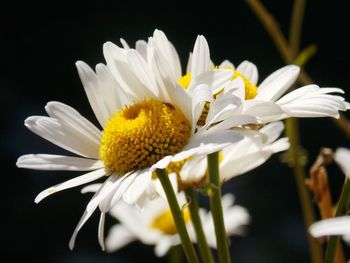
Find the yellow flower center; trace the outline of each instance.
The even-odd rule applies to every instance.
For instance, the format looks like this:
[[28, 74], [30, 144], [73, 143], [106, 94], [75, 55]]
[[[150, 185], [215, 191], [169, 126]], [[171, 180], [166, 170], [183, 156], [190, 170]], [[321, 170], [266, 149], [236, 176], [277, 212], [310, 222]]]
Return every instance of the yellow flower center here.
[[[159, 230], [165, 234], [172, 235], [178, 234], [177, 233], [177, 231], [175, 223], [171, 212], [170, 209], [169, 209], [154, 218], [150, 225], [151, 228]], [[190, 214], [188, 208], [186, 208], [182, 211], [182, 215], [185, 222], [186, 224], [190, 219]]]
[[125, 173], [137, 169], [142, 169], [150, 166], [154, 164], [165, 156], [177, 153], [185, 146], [190, 136], [191, 130], [191, 125], [179, 108], [169, 103], [165, 103], [155, 99], [148, 99], [126, 107], [114, 116], [110, 118], [105, 127], [101, 140], [99, 151], [100, 158], [108, 169], [113, 172]]

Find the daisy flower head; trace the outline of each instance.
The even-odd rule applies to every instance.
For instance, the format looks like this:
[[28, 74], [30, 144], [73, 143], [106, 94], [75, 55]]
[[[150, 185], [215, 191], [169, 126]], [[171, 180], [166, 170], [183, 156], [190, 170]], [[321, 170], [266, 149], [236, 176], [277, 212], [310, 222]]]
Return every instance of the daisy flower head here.
[[[142, 41], [136, 42], [136, 49], [129, 48], [124, 40], [122, 40], [124, 47], [119, 47], [109, 42], [104, 45], [104, 54], [108, 65], [98, 64], [94, 72], [86, 63], [79, 60], [76, 64], [80, 78], [93, 111], [101, 127], [97, 127], [71, 107], [59, 102], [49, 102], [45, 108], [48, 116], [33, 116], [25, 119], [25, 126], [37, 135], [78, 156], [67, 156], [47, 154], [30, 154], [21, 156], [17, 162], [17, 167], [44, 170], [88, 171], [87, 173], [42, 191], [35, 199], [36, 203], [56, 192], [91, 182], [104, 177], [105, 181], [99, 188], [88, 204], [85, 211], [74, 232], [70, 242], [70, 248], [73, 248], [77, 233], [97, 208], [101, 211], [100, 228], [102, 228], [105, 214], [121, 199], [130, 204], [135, 203], [151, 182], [154, 170], [167, 167], [170, 162], [177, 162], [196, 155], [204, 155], [218, 151], [225, 147], [242, 139], [242, 135], [232, 130], [213, 130], [209, 128], [200, 132], [196, 131], [196, 126], [205, 103], [212, 100], [212, 95], [210, 90], [212, 85], [224, 85], [231, 73], [225, 72], [221, 74], [206, 73], [203, 66], [197, 70], [199, 75], [188, 92], [177, 84], [178, 78], [182, 74], [176, 50], [163, 33], [157, 29], [147, 42]], [[197, 49], [201, 49], [204, 37], [200, 36], [196, 42], [193, 54], [198, 53]], [[243, 123], [252, 122], [252, 117], [241, 121]], [[197, 67], [203, 62], [197, 60]]]
[[[131, 206], [123, 202], [118, 202], [109, 212], [120, 222], [111, 228], [106, 239], [106, 247], [107, 251], [112, 252], [117, 250], [134, 241], [139, 241], [145, 244], [155, 246], [155, 254], [159, 257], [164, 256], [172, 246], [180, 245], [180, 239], [177, 233], [173, 218], [166, 201], [162, 198], [158, 198], [153, 200], [146, 204], [142, 210], [136, 209], [135, 206]], [[233, 204], [235, 198], [230, 194], [223, 196], [222, 203], [224, 214], [225, 226], [227, 234], [232, 235], [243, 234], [244, 226], [248, 224], [250, 219], [249, 215], [245, 208]], [[216, 248], [215, 233], [214, 226], [211, 213], [204, 209], [200, 209], [200, 215], [204, 231], [209, 244], [212, 248]], [[183, 217], [192, 242], [196, 242], [196, 236], [191, 222], [191, 218], [186, 203], [184, 195], [181, 192], [178, 196], [179, 202], [182, 206]]]
[[337, 88], [321, 88], [314, 84], [301, 87], [290, 92], [284, 95], [295, 82], [301, 69], [295, 65], [288, 65], [279, 69], [271, 74], [258, 85], [258, 71], [256, 66], [252, 63], [248, 61], [244, 61], [235, 69], [234, 65], [228, 61], [224, 61], [219, 68], [232, 68], [236, 77], [226, 88], [228, 93], [234, 95], [240, 99], [241, 105], [236, 113], [248, 115], [256, 116], [264, 123], [280, 120], [290, 117], [330, 117], [339, 118], [339, 111], [345, 111], [349, 109], [349, 104], [343, 97], [333, 94], [343, 94], [344, 90]]

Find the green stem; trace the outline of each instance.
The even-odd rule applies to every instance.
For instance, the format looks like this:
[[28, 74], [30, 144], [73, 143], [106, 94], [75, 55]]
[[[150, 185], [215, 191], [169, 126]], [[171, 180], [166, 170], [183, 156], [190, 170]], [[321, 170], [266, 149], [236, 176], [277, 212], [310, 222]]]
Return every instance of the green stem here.
[[294, 3], [292, 16], [291, 21], [289, 40], [291, 48], [291, 52], [294, 59], [296, 57], [299, 51], [301, 35], [303, 18], [304, 17], [305, 5], [305, 0], [295, 0]]
[[168, 262], [171, 263], [180, 263], [181, 261], [181, 252], [179, 246], [174, 246], [172, 247], [171, 247], [168, 253], [168, 260], [169, 258]]
[[231, 261], [230, 255], [229, 251], [228, 240], [225, 229], [221, 199], [221, 190], [219, 174], [219, 167], [218, 152], [207, 155], [208, 164], [209, 182], [211, 187], [211, 191], [209, 195], [210, 205], [212, 215], [215, 228], [216, 240], [219, 259], [219, 262], [224, 263], [230, 263]]
[[[346, 177], [338, 203], [337, 209], [336, 210], [335, 217], [343, 216], [347, 214], [349, 208], [350, 200], [350, 178]], [[339, 241], [339, 237], [337, 236], [331, 236], [329, 239], [327, 247], [326, 252], [324, 263], [331, 263], [333, 262], [336, 250], [337, 244]]]
[[191, 217], [191, 220], [195, 230], [198, 244], [200, 253], [201, 253], [202, 262], [205, 263], [214, 263], [214, 260], [210, 249], [208, 245], [199, 214], [199, 206], [197, 198], [194, 190], [193, 187], [189, 187], [185, 189], [186, 196], [189, 204], [189, 208]]
[[176, 227], [178, 233], [180, 237], [183, 249], [188, 262], [191, 263], [197, 263], [198, 259], [195, 251], [187, 231], [185, 223], [183, 217], [182, 212], [180, 208], [173, 188], [169, 179], [167, 171], [163, 169], [157, 169], [156, 171], [158, 178], [160, 181], [167, 198], [169, 205]]
[[[304, 217], [304, 221], [307, 229], [315, 220], [315, 217], [311, 199], [308, 191], [305, 185], [305, 181], [306, 177], [304, 169], [301, 161], [299, 148], [300, 142], [298, 123], [297, 119], [293, 118], [286, 119], [286, 133], [290, 140], [291, 145], [289, 151], [290, 156], [291, 156], [294, 173], [300, 201]], [[310, 247], [310, 251], [312, 262], [318, 263], [322, 261], [322, 253], [319, 245], [317, 241], [308, 234], [308, 239]]]

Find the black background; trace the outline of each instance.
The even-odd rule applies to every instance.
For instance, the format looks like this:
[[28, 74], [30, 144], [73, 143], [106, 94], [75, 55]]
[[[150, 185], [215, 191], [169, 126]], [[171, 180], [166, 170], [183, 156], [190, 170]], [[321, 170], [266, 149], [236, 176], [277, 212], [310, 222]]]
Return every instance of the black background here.
[[[68, 250], [68, 241], [90, 197], [86, 195], [81, 195], [78, 188], [58, 193], [36, 206], [33, 201], [37, 193], [50, 186], [76, 176], [73, 172], [47, 172], [16, 169], [16, 158], [25, 153], [65, 153], [59, 149], [28, 131], [23, 124], [25, 118], [32, 115], [43, 115], [46, 102], [54, 100], [63, 102], [74, 107], [85, 116], [97, 124], [84, 93], [74, 65], [79, 58], [92, 66], [103, 61], [102, 46], [104, 42], [111, 41], [119, 44], [119, 38], [123, 37], [132, 45], [137, 39], [147, 39], [155, 28], [163, 30], [176, 47], [184, 64], [198, 34], [203, 34], [208, 39], [212, 59], [217, 63], [227, 58], [236, 64], [247, 58], [258, 66], [261, 81], [270, 73], [284, 65], [272, 42], [254, 15], [243, 1], [230, 1], [233, 6], [221, 1], [212, 2], [208, 4], [200, 3], [192, 7], [187, 3], [165, 1], [158, 5], [128, 1], [107, 3], [103, 2], [72, 2], [66, 5], [54, 1], [43, 4], [14, 2], [6, 8], [2, 8], [0, 17], [1, 39], [1, 93], [0, 97], [1, 113], [1, 198], [2, 202], [1, 229], [1, 259], [10, 255], [10, 262], [16, 262], [23, 258], [37, 262], [137, 262], [144, 260], [151, 262], [165, 262], [166, 258], [156, 258], [151, 247], [135, 243], [111, 255], [101, 252], [97, 240], [97, 214], [88, 222], [78, 237], [76, 249], [72, 252]], [[309, 262], [306, 237], [292, 171], [280, 162], [280, 156], [276, 155], [267, 163], [250, 173], [232, 180], [224, 186], [224, 192], [234, 192], [238, 203], [246, 207], [253, 218], [246, 237], [231, 237], [231, 251], [234, 262]], [[345, 96], [349, 100], [349, 68], [350, 56], [349, 26], [350, 2], [345, 0], [323, 1], [310, 0], [307, 4], [302, 40], [302, 47], [314, 42], [318, 47], [318, 54], [305, 67], [319, 86], [337, 86], [348, 92]], [[335, 125], [328, 119], [301, 120], [302, 142], [307, 150], [310, 162], [315, 159], [320, 147], [327, 146], [334, 148], [341, 146], [349, 147], [349, 143]], [[284, 33], [288, 33], [292, 1], [264, 1], [279, 22]], [[343, 176], [336, 167], [331, 167], [331, 185], [334, 197], [338, 195]], [[114, 221], [109, 218], [107, 226]]]

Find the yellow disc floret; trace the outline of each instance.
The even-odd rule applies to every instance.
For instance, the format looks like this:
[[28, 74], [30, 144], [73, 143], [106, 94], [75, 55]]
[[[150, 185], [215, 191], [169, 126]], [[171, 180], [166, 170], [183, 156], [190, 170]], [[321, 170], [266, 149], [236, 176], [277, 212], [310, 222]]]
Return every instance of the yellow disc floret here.
[[190, 136], [191, 130], [191, 125], [179, 108], [169, 103], [165, 103], [155, 99], [150, 99], [130, 105], [120, 111], [107, 122], [101, 140], [99, 152], [100, 158], [108, 169], [112, 171], [123, 173], [138, 169], [142, 169], [151, 166], [164, 157], [179, 152], [186, 144]]
[[[173, 235], [177, 234], [177, 231], [175, 223], [172, 215], [170, 209], [169, 209], [155, 217], [151, 223], [149, 227], [159, 230], [165, 234], [169, 235]], [[186, 224], [190, 219], [190, 214], [188, 208], [184, 208], [182, 212], [182, 216]]]
[[192, 75], [191, 77], [191, 73], [187, 73], [187, 74], [183, 76], [179, 79], [178, 78], [178, 83], [182, 88], [187, 89], [188, 89], [191, 79]]

